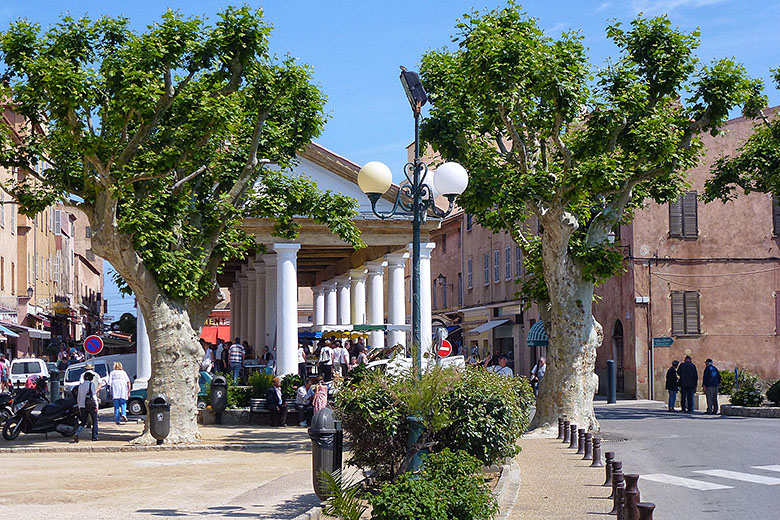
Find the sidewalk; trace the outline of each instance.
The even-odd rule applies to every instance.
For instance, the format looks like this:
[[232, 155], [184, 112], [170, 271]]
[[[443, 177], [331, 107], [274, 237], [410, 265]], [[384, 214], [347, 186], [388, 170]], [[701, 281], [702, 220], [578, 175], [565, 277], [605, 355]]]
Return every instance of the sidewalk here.
[[[514, 508], [508, 518], [512, 520], [565, 520], [615, 518], [607, 513], [612, 507], [612, 501], [607, 499], [612, 489], [601, 486], [605, 479], [605, 468], [589, 468], [591, 461], [582, 460], [582, 455], [577, 455], [559, 440], [530, 434], [519, 441], [522, 451], [516, 458], [521, 470], [521, 485]], [[602, 447], [609, 450], [609, 442]]]

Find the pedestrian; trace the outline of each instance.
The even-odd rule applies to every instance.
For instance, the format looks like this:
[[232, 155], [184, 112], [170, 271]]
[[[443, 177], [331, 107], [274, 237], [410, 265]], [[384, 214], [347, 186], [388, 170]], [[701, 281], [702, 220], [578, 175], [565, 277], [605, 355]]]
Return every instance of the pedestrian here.
[[360, 345], [360, 349], [361, 349], [358, 355], [355, 359], [354, 361], [356, 366], [360, 365], [364, 365], [368, 363], [367, 351], [367, 347], [364, 345]]
[[234, 384], [238, 384], [240, 378], [242, 366], [245, 356], [245, 351], [244, 347], [241, 343], [239, 337], [236, 337], [234, 343], [230, 346], [228, 354], [229, 356], [230, 369], [232, 370]]
[[325, 341], [320, 351], [319, 360], [319, 370], [322, 375], [323, 379], [327, 382], [331, 380], [334, 360], [334, 355], [333, 350], [330, 345], [330, 340], [325, 340]]
[[217, 373], [225, 373], [225, 366], [223, 360], [224, 344], [222, 339], [218, 339], [217, 345], [214, 354], [214, 359]]
[[513, 376], [513, 370], [507, 366], [507, 356], [501, 353], [498, 358], [498, 364], [487, 367], [488, 362], [492, 359], [492, 356], [488, 356], [485, 361], [484, 364], [490, 372], [494, 372], [501, 375], [506, 376]]
[[668, 392], [668, 411], [675, 411], [675, 404], [677, 395], [679, 388], [679, 381], [677, 369], [679, 364], [679, 360], [673, 360], [671, 367], [667, 370], [665, 388]]
[[213, 351], [210, 347], [210, 344], [206, 342], [201, 337], [200, 341], [201, 345], [204, 350], [204, 354], [201, 363], [200, 370], [207, 372], [212, 372], [214, 365]]
[[131, 386], [131, 382], [127, 373], [123, 370], [123, 366], [121, 362], [114, 362], [113, 369], [109, 377], [109, 383], [113, 400], [115, 422], [117, 425], [121, 422], [127, 422], [126, 409], [127, 401], [129, 397]]
[[337, 346], [334, 353], [334, 364], [340, 372], [341, 376], [345, 378], [347, 377], [349, 370], [350, 358], [350, 354], [346, 344], [343, 346], [337, 341]]
[[97, 397], [98, 387], [93, 380], [94, 376], [92, 371], [84, 373], [84, 381], [78, 386], [77, 399], [77, 403], [80, 413], [80, 422], [73, 437], [73, 442], [79, 443], [79, 434], [91, 419], [92, 425], [92, 441], [98, 441], [98, 418], [97, 414], [98, 408], [98, 401]]
[[281, 390], [281, 378], [277, 376], [273, 378], [273, 379], [271, 388], [267, 391], [265, 408], [269, 410], [271, 417], [271, 421], [270, 425], [282, 427], [286, 426], [287, 413], [288, 413], [286, 400], [285, 400]]
[[536, 364], [533, 368], [531, 372], [531, 382], [532, 386], [535, 396], [538, 396], [539, 386], [546, 372], [546, 361], [544, 357], [540, 357]]
[[303, 344], [299, 343], [297, 352], [298, 370], [298, 374], [302, 381], [307, 381], [306, 353], [306, 349], [305, 349]]
[[683, 363], [679, 365], [677, 372], [678, 372], [681, 395], [681, 406], [683, 412], [693, 413], [693, 403], [694, 395], [698, 382], [698, 374], [696, 366], [692, 363], [692, 359], [690, 355], [686, 355]]
[[327, 407], [328, 401], [328, 387], [324, 380], [322, 376], [318, 376], [316, 389], [314, 395], [312, 402], [313, 408], [313, 413], [316, 414], [320, 410]]
[[266, 344], [263, 348], [261, 356], [261, 362], [267, 366], [274, 366], [274, 356], [270, 352], [269, 348]]
[[242, 345], [243, 345], [245, 352], [245, 359], [253, 359], [254, 357], [254, 350], [252, 346], [245, 340]]
[[721, 376], [719, 371], [713, 364], [712, 358], [705, 361], [705, 368], [702, 377], [702, 381], [707, 402], [707, 414], [718, 414], [718, 390], [721, 380]]
[[0, 392], [3, 392], [10, 388], [9, 366], [4, 355], [0, 355]]
[[306, 417], [307, 412], [313, 409], [312, 401], [313, 401], [315, 390], [312, 386], [312, 380], [307, 378], [304, 382], [304, 384], [299, 387], [296, 392], [295, 407], [298, 413], [298, 420], [299, 426], [303, 427], [307, 426]]

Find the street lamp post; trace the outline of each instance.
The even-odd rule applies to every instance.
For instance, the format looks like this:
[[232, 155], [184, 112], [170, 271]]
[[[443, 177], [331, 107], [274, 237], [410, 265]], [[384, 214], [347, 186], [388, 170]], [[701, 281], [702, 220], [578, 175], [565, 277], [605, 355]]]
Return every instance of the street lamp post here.
[[[410, 103], [414, 117], [414, 160], [404, 166], [404, 175], [409, 183], [401, 186], [396, 196], [393, 208], [388, 212], [377, 212], [376, 204], [392, 183], [392, 174], [389, 168], [381, 162], [373, 161], [366, 164], [359, 170], [358, 183], [371, 202], [374, 214], [381, 219], [388, 219], [397, 214], [400, 209], [413, 215], [412, 260], [412, 342], [417, 348], [417, 375], [421, 378], [423, 357], [421, 337], [420, 272], [420, 230], [429, 210], [441, 218], [450, 214], [454, 206], [455, 198], [465, 190], [468, 184], [468, 176], [466, 171], [459, 163], [447, 162], [441, 165], [433, 172], [420, 160], [419, 127], [420, 110], [427, 101], [427, 96], [417, 74], [402, 67], [400, 78]], [[445, 196], [449, 202], [448, 210], [443, 211], [436, 206], [434, 200], [438, 193]]]

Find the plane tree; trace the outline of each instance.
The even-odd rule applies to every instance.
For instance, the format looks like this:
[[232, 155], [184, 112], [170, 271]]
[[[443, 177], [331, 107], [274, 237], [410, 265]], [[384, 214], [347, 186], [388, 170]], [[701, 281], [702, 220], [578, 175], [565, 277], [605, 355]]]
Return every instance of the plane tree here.
[[619, 54], [598, 70], [590, 61], [580, 33], [566, 32], [557, 38], [547, 37], [538, 22], [512, 3], [504, 8], [465, 14], [458, 24], [453, 47], [430, 51], [423, 56], [420, 71], [432, 107], [422, 126], [422, 136], [443, 159], [461, 162], [470, 172], [470, 184], [458, 203], [483, 226], [497, 232], [509, 232], [524, 253], [523, 293], [538, 304], [549, 337], [548, 368], [540, 388], [534, 426], [552, 427], [561, 413], [588, 429], [598, 429], [592, 402], [599, 381], [594, 372], [596, 351], [603, 341], [603, 329], [593, 316], [594, 286], [623, 270], [623, 255], [607, 238], [617, 224], [629, 221], [634, 211], [646, 201], [662, 203], [675, 200], [686, 187], [685, 171], [698, 163], [702, 152], [700, 132], [718, 133], [731, 109], [744, 103], [751, 112], [762, 83], [748, 78], [743, 67], [726, 58], [701, 65], [693, 53], [699, 43], [699, 31], [687, 33], [673, 27], [666, 17], [634, 19], [628, 26], [613, 22], [606, 31]]
[[[200, 328], [221, 296], [216, 278], [225, 260], [241, 257], [256, 244], [239, 226], [244, 216], [275, 218], [277, 235], [290, 238], [298, 232], [294, 216], [308, 216], [328, 226], [356, 247], [362, 243], [351, 219], [356, 213], [356, 201], [337, 194], [319, 192], [311, 180], [285, 174], [300, 150], [323, 130], [325, 97], [313, 83], [311, 70], [288, 57], [278, 58], [269, 49], [270, 28], [261, 11], [244, 7], [224, 9], [213, 22], [170, 12], [141, 32], [131, 29], [127, 18], [64, 18], [48, 29], [21, 19], [0, 34], [0, 67], [3, 108], [21, 116], [24, 123], [0, 131], [0, 164], [26, 172], [7, 185], [22, 213], [33, 216], [55, 201], [76, 206], [86, 214], [92, 229], [91, 249], [113, 265], [122, 288], [135, 294], [150, 337], [152, 370], [148, 394], [165, 393], [171, 403], [171, 432], [167, 442], [182, 443], [198, 440], [196, 405]], [[152, 442], [147, 430], [136, 442]]]

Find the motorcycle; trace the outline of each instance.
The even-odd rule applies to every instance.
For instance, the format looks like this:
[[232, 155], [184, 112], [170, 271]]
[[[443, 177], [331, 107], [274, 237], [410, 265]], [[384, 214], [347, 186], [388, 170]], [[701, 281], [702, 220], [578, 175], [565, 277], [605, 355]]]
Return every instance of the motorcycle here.
[[[79, 410], [75, 399], [69, 398], [57, 400], [53, 403], [49, 403], [45, 396], [46, 378], [42, 378], [37, 381], [35, 388], [25, 388], [20, 390], [15, 397], [15, 413], [5, 421], [2, 431], [2, 436], [7, 440], [14, 440], [22, 433], [46, 433], [55, 431], [66, 437], [74, 436], [79, 422]], [[42, 403], [46, 403], [39, 412], [34, 413], [35, 408]]]
[[14, 395], [8, 392], [2, 392], [0, 395], [0, 423], [3, 423], [14, 414], [13, 406], [14, 400]]

